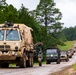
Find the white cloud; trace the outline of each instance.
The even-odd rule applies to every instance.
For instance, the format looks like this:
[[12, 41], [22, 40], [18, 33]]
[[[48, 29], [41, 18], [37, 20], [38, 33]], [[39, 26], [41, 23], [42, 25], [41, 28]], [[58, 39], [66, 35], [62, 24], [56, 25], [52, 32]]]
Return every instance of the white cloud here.
[[21, 6], [22, 3], [26, 8], [28, 8], [30, 10], [36, 9], [36, 7], [39, 3], [39, 0], [7, 0], [5, 1], [9, 4], [13, 4], [15, 8], [16, 7], [18, 10]]
[[76, 5], [76, 1], [74, 0], [55, 0], [56, 4], [56, 7], [59, 8], [62, 13], [62, 14], [63, 15], [62, 22], [64, 22], [64, 27], [67, 26], [65, 27], [70, 27], [70, 26], [74, 27], [76, 24], [76, 8], [75, 10]]

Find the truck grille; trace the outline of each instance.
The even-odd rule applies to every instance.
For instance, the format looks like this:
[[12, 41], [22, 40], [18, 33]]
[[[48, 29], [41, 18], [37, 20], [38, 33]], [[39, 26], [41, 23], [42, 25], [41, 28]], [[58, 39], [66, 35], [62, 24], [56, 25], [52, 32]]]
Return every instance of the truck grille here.
[[0, 50], [10, 50], [10, 45], [0, 45]]
[[65, 58], [65, 56], [61, 56], [61, 58]]

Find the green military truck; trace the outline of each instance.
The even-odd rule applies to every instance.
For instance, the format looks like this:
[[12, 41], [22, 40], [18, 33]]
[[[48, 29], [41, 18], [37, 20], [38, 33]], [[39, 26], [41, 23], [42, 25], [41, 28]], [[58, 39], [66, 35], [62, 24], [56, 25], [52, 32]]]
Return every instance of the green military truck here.
[[60, 50], [57, 48], [47, 48], [46, 51], [46, 64], [50, 64], [52, 62], [57, 62], [55, 63], [60, 64]]

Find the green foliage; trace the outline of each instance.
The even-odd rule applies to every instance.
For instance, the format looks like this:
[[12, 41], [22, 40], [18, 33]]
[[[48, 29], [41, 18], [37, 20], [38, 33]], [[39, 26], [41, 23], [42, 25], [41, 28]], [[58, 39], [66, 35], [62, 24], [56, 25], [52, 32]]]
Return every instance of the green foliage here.
[[65, 28], [62, 30], [62, 34], [64, 34], [65, 38], [70, 41], [75, 40], [76, 40], [76, 25], [75, 27]]
[[[37, 19], [37, 21], [39, 21], [42, 24], [46, 26], [52, 26], [54, 28], [54, 27], [56, 28], [60, 28], [62, 27], [60, 22], [58, 21], [61, 20], [62, 17], [62, 15], [58, 8], [55, 8], [55, 4], [53, 0], [40, 0], [40, 2], [39, 5], [37, 6], [37, 8], [35, 12], [36, 12], [36, 19]], [[56, 27], [55, 27], [56, 26]]]
[[8, 5], [10, 6], [6, 6], [3, 12], [4, 14], [4, 22], [6, 20], [12, 22], [17, 22], [18, 17], [17, 13], [17, 9], [12, 6], [14, 5]]
[[75, 71], [76, 71], [76, 63], [72, 65]]
[[[62, 15], [58, 8], [55, 8], [55, 5], [54, 0], [40, 0], [40, 2], [36, 9], [36, 10], [33, 11], [35, 16], [33, 17], [35, 17], [37, 22], [38, 22], [42, 25], [45, 25], [43, 26], [45, 30], [44, 31], [46, 32], [43, 32], [43, 37], [45, 38], [42, 39], [44, 43], [45, 47], [57, 46], [55, 45], [60, 44], [61, 44], [60, 41], [61, 43], [60, 36], [59, 35], [62, 28], [62, 23], [60, 21], [62, 17]], [[52, 30], [53, 30], [53, 32], [49, 31]]]

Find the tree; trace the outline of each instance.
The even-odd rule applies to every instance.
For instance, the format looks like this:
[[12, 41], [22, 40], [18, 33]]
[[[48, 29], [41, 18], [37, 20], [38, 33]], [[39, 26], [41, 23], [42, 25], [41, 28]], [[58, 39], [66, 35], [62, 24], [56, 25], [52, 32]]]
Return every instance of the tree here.
[[5, 20], [16, 23], [18, 22], [18, 13], [16, 7], [15, 9], [13, 5], [8, 5], [8, 7], [7, 5], [3, 11], [4, 17], [4, 21], [7, 21]]
[[[44, 37], [47, 37], [45, 40], [48, 39], [49, 36], [53, 37], [53, 39], [55, 39], [53, 42], [57, 42], [54, 45], [57, 45], [59, 43], [60, 40], [59, 40], [59, 34], [62, 28], [62, 23], [60, 21], [62, 17], [62, 14], [58, 8], [55, 8], [55, 5], [57, 5], [54, 3], [54, 0], [40, 0], [40, 2], [39, 5], [37, 7], [36, 10], [34, 10], [34, 15], [35, 15], [36, 20], [42, 25], [44, 25], [46, 27], [45, 30], [46, 30], [46, 33], [43, 34], [47, 35], [47, 36], [44, 36]], [[50, 31], [53, 30], [53, 32]], [[47, 32], [49, 32], [48, 34]], [[57, 41], [58, 39], [59, 41]], [[50, 40], [50, 37], [49, 40]], [[48, 36], [48, 35], [50, 35]], [[51, 41], [50, 42], [51, 43]], [[46, 42], [45, 43], [46, 43]]]
[[1, 10], [7, 5], [6, 0], [0, 0], [0, 10]]
[[3, 23], [4, 15], [3, 16], [3, 11], [7, 5], [6, 0], [0, 0], [0, 23]]
[[[40, 0], [40, 2], [39, 5], [37, 6], [37, 9], [36, 9], [36, 15], [37, 17], [36, 17], [37, 19], [41, 24], [44, 24], [47, 27], [47, 26], [55, 26], [55, 25], [59, 25], [59, 27], [62, 27], [62, 26], [60, 26], [62, 24], [58, 21], [61, 20], [62, 17], [62, 15], [58, 8], [55, 8], [55, 4], [53, 0]], [[58, 27], [58, 26], [57, 27]]]

